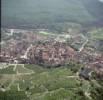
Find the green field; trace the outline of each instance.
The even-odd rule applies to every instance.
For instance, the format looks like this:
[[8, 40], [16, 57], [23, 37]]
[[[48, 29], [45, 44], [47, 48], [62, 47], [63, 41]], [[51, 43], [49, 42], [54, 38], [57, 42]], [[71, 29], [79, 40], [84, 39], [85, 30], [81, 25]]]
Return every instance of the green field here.
[[94, 30], [90, 32], [92, 38], [96, 40], [103, 40], [103, 28], [97, 28], [99, 29], [94, 29]]

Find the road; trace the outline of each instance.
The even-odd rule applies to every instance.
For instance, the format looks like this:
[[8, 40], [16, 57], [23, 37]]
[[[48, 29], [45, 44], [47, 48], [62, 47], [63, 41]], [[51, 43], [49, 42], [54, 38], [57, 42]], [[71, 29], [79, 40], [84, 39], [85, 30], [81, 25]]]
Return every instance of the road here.
[[24, 55], [20, 57], [23, 58], [27, 59], [27, 55], [29, 51], [32, 47], [34, 45], [31, 44], [27, 49]]
[[81, 52], [83, 50], [85, 46], [88, 42], [88, 37], [86, 40], [81, 47], [80, 47], [78, 52]]

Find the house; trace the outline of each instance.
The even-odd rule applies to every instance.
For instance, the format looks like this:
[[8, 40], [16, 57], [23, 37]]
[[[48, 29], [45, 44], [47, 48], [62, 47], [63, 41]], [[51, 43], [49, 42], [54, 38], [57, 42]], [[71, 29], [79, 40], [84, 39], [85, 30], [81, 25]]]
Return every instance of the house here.
[[88, 80], [90, 79], [92, 70], [90, 68], [84, 67], [86, 68], [81, 68], [79, 75], [80, 77], [85, 79]]

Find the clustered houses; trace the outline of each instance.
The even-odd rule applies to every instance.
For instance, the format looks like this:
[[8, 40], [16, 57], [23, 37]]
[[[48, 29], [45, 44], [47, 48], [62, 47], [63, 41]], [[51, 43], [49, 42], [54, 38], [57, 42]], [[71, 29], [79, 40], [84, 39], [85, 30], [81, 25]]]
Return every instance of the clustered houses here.
[[[19, 37], [19, 40], [18, 38], [14, 39], [13, 36], [10, 39], [6, 40], [4, 44], [0, 44], [1, 45], [0, 52], [0, 62], [15, 63], [15, 62], [22, 63], [36, 64], [40, 64], [46, 66], [57, 66], [65, 64], [66, 62], [69, 63], [70, 61], [79, 62], [83, 64], [88, 65], [88, 67], [96, 71], [98, 74], [103, 75], [103, 54], [99, 53], [98, 53], [93, 49], [89, 47], [88, 49], [87, 47], [80, 52], [75, 51], [74, 49], [69, 46], [68, 45], [67, 43], [59, 42], [55, 41], [55, 37], [48, 36], [39, 34], [35, 34], [32, 32], [25, 32], [19, 36], [18, 34], [13, 34], [16, 36], [14, 37]], [[72, 42], [73, 44], [76, 40], [76, 43], [82, 43], [82, 41], [80, 37], [78, 35]], [[32, 43], [32, 47], [31, 45]], [[86, 71], [87, 73], [87, 70]]]
[[89, 54], [86, 50], [86, 53], [84, 49], [81, 53], [77, 53], [76, 58], [78, 62], [86, 64], [90, 63], [95, 61], [95, 56], [91, 54]]
[[[103, 76], [103, 61], [98, 61], [100, 62], [95, 62], [90, 64], [90, 68], [94, 70], [98, 75]], [[102, 78], [103, 78], [103, 77], [102, 76]]]
[[[103, 55], [99, 56], [96, 57], [94, 62], [90, 63], [89, 62], [89, 67], [97, 73], [98, 75], [103, 76]], [[102, 78], [103, 78], [103, 77], [102, 76]]]
[[15, 41], [17, 42], [13, 41], [9, 43], [8, 44], [6, 47], [2, 47], [1, 50], [0, 54], [2, 54], [0, 55], [4, 57], [7, 58], [5, 57], [13, 58], [18, 57], [23, 54], [24, 54], [25, 51], [28, 45], [28, 43], [24, 41], [17, 41], [19, 42]]
[[[46, 41], [46, 42], [43, 41], [43, 43], [42, 42], [37, 42], [37, 43], [35, 42], [35, 44], [33, 44], [33, 46], [30, 47], [30, 43], [26, 42], [26, 41], [16, 41], [16, 40], [11, 40], [11, 41], [8, 41], [8, 44], [7, 47], [1, 48], [0, 57], [1, 58], [1, 62], [8, 62], [8, 63], [14, 63], [15, 60], [18, 60], [19, 63], [42, 64], [42, 65], [58, 66], [58, 65], [61, 65], [64, 64], [67, 61], [69, 62], [69, 61], [74, 59], [75, 52], [74, 49], [73, 49], [67, 45], [66, 43], [56, 42], [56, 41], [53, 41], [51, 42], [51, 41]], [[21, 56], [26, 54], [25, 53], [27, 52], [27, 58], [22, 58]], [[27, 49], [29, 48], [30, 50]], [[28, 53], [27, 50], [28, 50]]]
[[0, 44], [1, 48], [0, 46], [0, 62], [6, 62], [13, 63], [15, 58], [16, 59], [17, 59], [21, 62], [22, 59], [20, 57], [22, 54], [23, 56], [26, 51], [28, 47], [31, 43], [35, 43], [41, 40], [45, 40], [47, 37], [44, 36], [39, 34], [34, 34], [34, 33], [30, 31], [31, 32], [25, 31], [24, 33], [22, 32], [21, 31], [20, 35], [18, 35], [20, 31], [16, 30], [13, 35], [13, 36], [10, 37], [12, 38], [6, 39], [4, 44]]
[[67, 61], [73, 60], [74, 59], [75, 51], [70, 47], [63, 43], [55, 42], [52, 43], [50, 42], [46, 43], [44, 43], [38, 44], [33, 46], [29, 52], [28, 55], [27, 54], [30, 63], [36, 63], [41, 64], [54, 66], [58, 65], [62, 65], [63, 64]]

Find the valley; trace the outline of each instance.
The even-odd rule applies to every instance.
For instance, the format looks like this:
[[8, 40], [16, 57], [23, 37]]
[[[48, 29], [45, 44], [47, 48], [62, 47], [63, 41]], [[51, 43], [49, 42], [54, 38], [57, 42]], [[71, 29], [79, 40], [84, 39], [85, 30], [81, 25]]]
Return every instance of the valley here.
[[[103, 58], [102, 51], [95, 47], [97, 46], [91, 42], [96, 40], [94, 35], [91, 34], [95, 34], [100, 31], [100, 33], [102, 29], [90, 30], [88, 31], [89, 35], [85, 35], [81, 33], [77, 34], [76, 34], [72, 31], [68, 32], [64, 32], [61, 34], [51, 32], [48, 30], [43, 29], [33, 30], [11, 29], [2, 29], [2, 36], [0, 57], [1, 61], [0, 68], [0, 99], [1, 99], [5, 98], [5, 94], [10, 94], [6, 96], [6, 100], [11, 100], [10, 97], [14, 100], [15, 96], [17, 96], [16, 100], [24, 100], [22, 99], [29, 100], [62, 100], [66, 100], [78, 98], [78, 100], [84, 99], [87, 100], [94, 100], [92, 96], [93, 95], [92, 90], [92, 85], [97, 87], [98, 88], [102, 87], [103, 86], [98, 83], [98, 80], [94, 79], [94, 74], [92, 73], [95, 73], [97, 78], [98, 79], [102, 80], [103, 72]], [[16, 95], [12, 94], [16, 92]], [[79, 94], [79, 93], [79, 92], [83, 94]]]
[[1, 29], [0, 33], [1, 37], [0, 44], [0, 100], [102, 100], [103, 98], [103, 0], [1, 0]]

